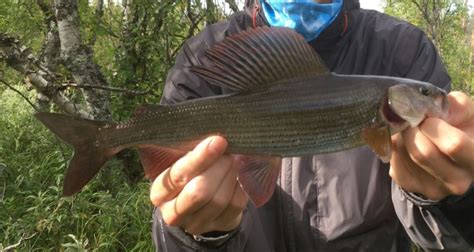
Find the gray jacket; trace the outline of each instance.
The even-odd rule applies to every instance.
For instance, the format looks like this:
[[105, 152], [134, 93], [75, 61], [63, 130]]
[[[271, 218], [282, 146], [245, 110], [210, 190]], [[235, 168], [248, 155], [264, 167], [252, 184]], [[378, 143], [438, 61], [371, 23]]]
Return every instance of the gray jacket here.
[[[153, 238], [158, 251], [410, 251], [409, 238], [427, 250], [470, 251], [469, 245], [474, 243], [474, 194], [473, 189], [462, 197], [451, 197], [440, 202], [433, 202], [416, 195], [405, 192], [392, 182], [388, 174], [388, 165], [382, 164], [367, 146], [329, 154], [284, 159], [277, 189], [268, 203], [257, 209], [250, 203], [245, 211], [241, 225], [232, 232], [207, 234], [208, 239], [196, 239], [176, 227], [167, 226], [162, 219], [159, 210], [154, 211]], [[359, 9], [358, 0], [345, 0], [343, 10], [335, 22], [310, 44], [321, 56], [333, 72], [343, 74], [368, 74], [406, 77], [430, 82], [446, 89], [450, 89], [450, 78], [433, 45], [423, 32], [409, 24], [377, 12]], [[254, 26], [266, 25], [263, 15], [254, 9], [254, 2], [248, 1], [246, 11], [238, 13], [228, 21], [211, 25], [199, 34], [187, 41], [168, 76], [162, 102], [169, 104], [227, 92], [217, 87], [209, 85], [189, 71], [189, 66], [210, 64], [204, 55], [205, 50], [223, 38]]]

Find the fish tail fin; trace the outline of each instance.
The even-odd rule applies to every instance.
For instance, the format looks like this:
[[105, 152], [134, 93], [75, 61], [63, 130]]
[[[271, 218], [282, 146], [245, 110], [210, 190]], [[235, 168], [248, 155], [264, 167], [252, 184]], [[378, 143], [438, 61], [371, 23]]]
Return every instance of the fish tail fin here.
[[100, 169], [111, 157], [117, 153], [117, 150], [107, 149], [97, 144], [99, 128], [104, 126], [110, 123], [103, 121], [96, 121], [74, 117], [62, 114], [41, 112], [34, 115], [39, 120], [50, 130], [61, 139], [65, 142], [73, 146], [74, 150], [74, 155], [70, 162], [67, 172], [65, 176], [63, 191], [63, 196], [70, 196], [78, 192], [97, 174]]

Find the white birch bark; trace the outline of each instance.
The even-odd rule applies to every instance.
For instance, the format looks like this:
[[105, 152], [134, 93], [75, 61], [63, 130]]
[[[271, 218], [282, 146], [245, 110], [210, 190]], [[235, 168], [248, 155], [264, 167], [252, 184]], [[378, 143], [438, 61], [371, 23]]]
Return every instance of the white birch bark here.
[[[81, 38], [78, 13], [77, 10], [77, 0], [57, 0], [55, 5], [59, 36], [61, 44], [61, 54], [64, 66], [70, 71], [74, 80], [78, 85], [107, 86], [106, 80], [102, 74], [99, 66], [93, 62], [93, 54], [91, 49], [85, 46]], [[83, 92], [88, 109], [94, 118], [99, 119], [110, 119], [109, 98], [109, 94], [103, 90], [93, 89], [84, 89]]]

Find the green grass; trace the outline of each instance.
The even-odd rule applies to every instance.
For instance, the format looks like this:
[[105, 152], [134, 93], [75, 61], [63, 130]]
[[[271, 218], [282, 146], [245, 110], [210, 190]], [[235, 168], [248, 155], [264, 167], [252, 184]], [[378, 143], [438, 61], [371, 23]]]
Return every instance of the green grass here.
[[118, 161], [113, 161], [77, 196], [70, 198], [61, 197], [63, 177], [71, 152], [70, 148], [62, 144], [32, 117], [33, 111], [21, 97], [7, 90], [0, 93], [0, 164], [0, 251], [7, 246], [13, 246], [20, 251], [43, 251], [47, 250], [60, 251], [153, 251], [150, 224], [152, 207], [148, 197], [149, 184], [145, 179], [134, 185], [128, 185], [123, 175]]

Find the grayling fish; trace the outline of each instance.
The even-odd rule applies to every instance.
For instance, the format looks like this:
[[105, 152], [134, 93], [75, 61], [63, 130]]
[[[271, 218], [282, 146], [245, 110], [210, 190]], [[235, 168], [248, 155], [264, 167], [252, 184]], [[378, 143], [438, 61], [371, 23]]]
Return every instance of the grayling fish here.
[[283, 157], [334, 152], [368, 144], [384, 162], [389, 162], [391, 154], [390, 135], [411, 126], [416, 126], [427, 116], [444, 117], [448, 108], [446, 92], [428, 83], [408, 79], [379, 76], [363, 76], [331, 74], [320, 58], [301, 36], [287, 28], [257, 28], [229, 37], [209, 50], [207, 55], [213, 63], [212, 67], [195, 66], [189, 69], [210, 83], [233, 91], [233, 94], [197, 99], [169, 106], [150, 106], [141, 108], [135, 117], [121, 123], [86, 120], [65, 115], [48, 113], [39, 113], [35, 116], [64, 141], [72, 145], [75, 151], [65, 178], [63, 194], [67, 196], [80, 191], [83, 187], [111, 157], [123, 149], [133, 147], [138, 149], [146, 175], [153, 179], [206, 137], [212, 135], [221, 135], [228, 140], [228, 153], [238, 154], [245, 165], [239, 172], [239, 181], [257, 207], [263, 205], [273, 193]]

